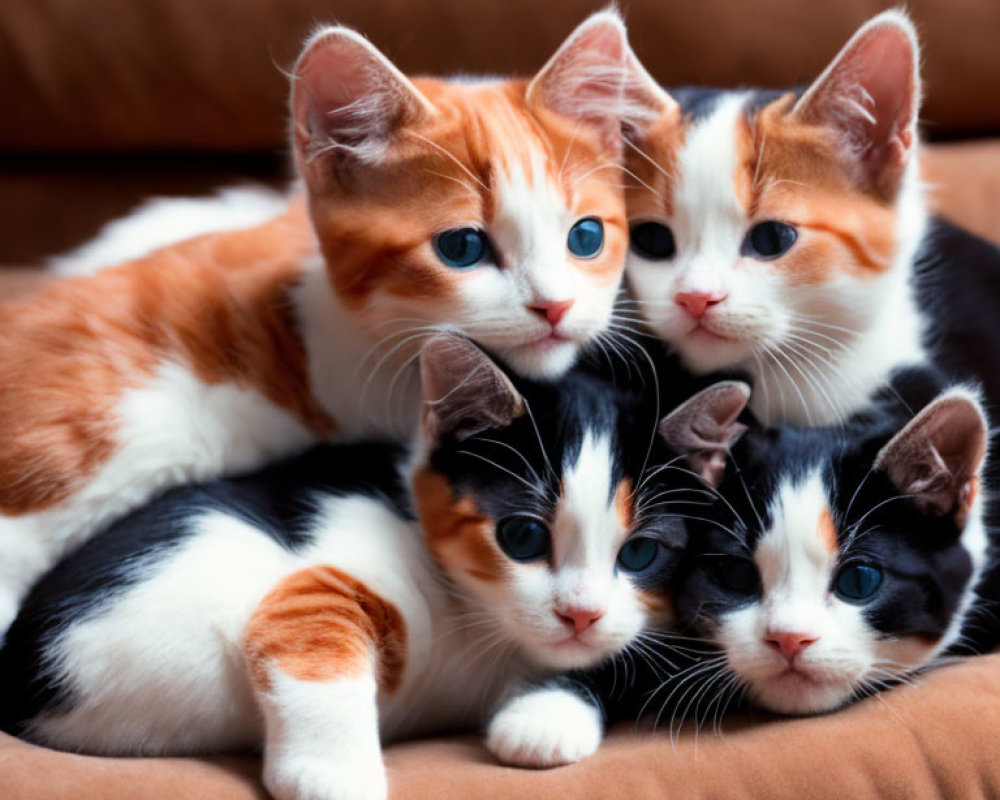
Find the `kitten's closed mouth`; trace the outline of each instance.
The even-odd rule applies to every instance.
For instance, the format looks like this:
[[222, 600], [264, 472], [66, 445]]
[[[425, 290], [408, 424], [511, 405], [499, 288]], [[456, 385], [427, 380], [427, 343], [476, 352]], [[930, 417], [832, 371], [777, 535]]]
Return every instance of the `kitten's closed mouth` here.
[[834, 681], [810, 674], [793, 665], [789, 665], [785, 670], [777, 674], [770, 679], [772, 681], [780, 682], [786, 685], [804, 688], [815, 687], [825, 687], [831, 685]]
[[555, 642], [550, 645], [553, 649], [566, 650], [589, 651], [593, 649], [592, 645], [582, 640], [576, 633], [566, 638]]
[[549, 350], [574, 341], [571, 337], [561, 334], [554, 330], [536, 340], [523, 344], [522, 348], [536, 350]]
[[688, 332], [686, 336], [690, 338], [700, 338], [724, 341], [733, 341], [733, 339], [716, 332], [712, 330], [699, 321]]

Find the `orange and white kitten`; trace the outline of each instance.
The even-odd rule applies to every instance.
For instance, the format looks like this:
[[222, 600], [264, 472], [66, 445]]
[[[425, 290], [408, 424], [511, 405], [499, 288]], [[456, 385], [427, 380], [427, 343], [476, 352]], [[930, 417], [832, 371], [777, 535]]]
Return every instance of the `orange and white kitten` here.
[[755, 385], [752, 409], [765, 423], [826, 424], [840, 421], [863, 406], [896, 366], [924, 361], [924, 326], [913, 280], [927, 220], [917, 169], [917, 121], [920, 97], [919, 50], [913, 25], [903, 12], [886, 11], [862, 26], [814, 83], [804, 92], [685, 90], [661, 94], [662, 112], [656, 123], [640, 130], [626, 164], [637, 180], [628, 197], [632, 242], [627, 273], [634, 311], [696, 374], [734, 367], [749, 372]]
[[416, 358], [421, 339], [441, 328], [461, 331], [521, 373], [537, 379], [560, 376], [607, 329], [627, 247], [625, 204], [619, 176], [622, 123], [652, 113], [652, 95], [633, 86], [634, 63], [622, 23], [614, 13], [598, 13], [582, 23], [533, 80], [409, 80], [359, 34], [342, 27], [325, 27], [311, 36], [293, 70], [292, 149], [306, 192], [290, 199], [286, 212], [259, 227], [209, 234], [168, 246], [144, 258], [82, 277], [52, 282], [30, 299], [0, 307], [0, 632], [6, 629], [26, 588], [66, 550], [166, 486], [251, 468], [326, 438], [403, 437], [414, 427], [419, 401]]

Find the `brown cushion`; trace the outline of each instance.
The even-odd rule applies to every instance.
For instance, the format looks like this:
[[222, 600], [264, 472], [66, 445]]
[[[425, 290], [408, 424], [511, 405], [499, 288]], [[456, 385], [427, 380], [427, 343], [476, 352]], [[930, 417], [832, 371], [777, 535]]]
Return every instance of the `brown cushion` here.
[[[0, 109], [0, 150], [57, 151], [176, 148], [242, 150], [280, 147], [284, 139], [286, 79], [280, 70], [290, 66], [302, 39], [317, 21], [336, 20], [358, 27], [409, 72], [529, 72], [537, 69], [584, 14], [607, 4], [602, 0], [497, 0], [470, 5], [466, 0], [415, 2], [362, 0], [8, 0], [0, 5]], [[703, 0], [676, 4], [661, 0], [626, 0], [623, 5], [638, 52], [656, 78], [667, 84], [788, 86], [814, 77], [860, 22], [893, 2], [862, 0], [819, 3], [796, 0]], [[1000, 104], [998, 100], [1000, 4], [992, 0], [911, 0], [908, 4], [926, 42], [927, 103], [924, 114], [931, 135], [1000, 131]]]
[[[474, 737], [417, 741], [388, 748], [387, 759], [392, 800], [506, 800], [510, 798], [668, 798], [728, 800], [793, 800], [830, 798], [855, 800], [1000, 797], [1000, 760], [995, 757], [1000, 730], [1000, 654], [943, 668], [928, 675], [917, 689], [903, 687], [835, 714], [808, 719], [776, 719], [730, 725], [720, 738], [707, 725], [697, 736], [689, 726], [672, 746], [665, 731], [633, 733], [629, 726], [615, 731], [595, 756], [567, 768], [537, 771], [499, 767]], [[4, 797], [38, 800], [152, 800], [158, 798], [249, 800], [265, 797], [257, 780], [259, 764], [255, 758], [195, 759], [105, 759], [57, 753], [0, 736], [0, 773]]]

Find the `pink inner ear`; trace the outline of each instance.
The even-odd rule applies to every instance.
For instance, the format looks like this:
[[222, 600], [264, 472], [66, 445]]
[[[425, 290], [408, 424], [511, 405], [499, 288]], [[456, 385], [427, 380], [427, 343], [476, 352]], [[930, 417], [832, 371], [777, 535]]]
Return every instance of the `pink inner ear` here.
[[919, 103], [919, 84], [917, 47], [905, 18], [874, 21], [862, 29], [800, 100], [793, 112], [794, 117], [808, 124], [827, 125], [838, 132], [849, 157], [857, 159], [874, 188], [891, 193], [901, 176], [913, 147], [916, 117]]
[[314, 35], [296, 65], [293, 104], [296, 139], [301, 147], [313, 152], [326, 146], [332, 146], [360, 157], [374, 155], [397, 127], [432, 109], [431, 105], [408, 80], [376, 49], [358, 34], [345, 28], [331, 28]]
[[537, 102], [560, 114], [595, 124], [603, 131], [609, 147], [620, 146], [622, 125], [639, 127], [658, 117], [671, 107], [673, 101], [655, 83], [632, 53], [621, 19], [614, 12], [599, 12], [584, 21], [560, 48], [531, 83], [528, 89], [528, 102]]
[[609, 15], [601, 15], [582, 24], [564, 44], [536, 78], [528, 92], [537, 92], [538, 100], [556, 112], [579, 118], [606, 118], [615, 112], [609, 109], [609, 103], [616, 105], [623, 92], [627, 44], [621, 23]]

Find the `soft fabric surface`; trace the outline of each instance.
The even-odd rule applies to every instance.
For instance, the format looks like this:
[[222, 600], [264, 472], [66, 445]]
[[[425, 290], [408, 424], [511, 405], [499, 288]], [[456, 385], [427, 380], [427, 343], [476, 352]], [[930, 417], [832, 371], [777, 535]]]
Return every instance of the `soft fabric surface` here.
[[[673, 745], [665, 731], [635, 733], [628, 727], [616, 730], [596, 755], [576, 765], [542, 772], [499, 767], [474, 736], [413, 742], [388, 748], [387, 759], [392, 800], [500, 800], [504, 798], [618, 798], [670, 800], [796, 800], [830, 798], [857, 800], [910, 800], [995, 798], [1000, 796], [1000, 760], [994, 755], [1000, 730], [1000, 654], [945, 667], [926, 676], [918, 688], [902, 687], [833, 715], [803, 719], [763, 719], [733, 722], [720, 737], [707, 725], [697, 736], [689, 725]], [[0, 736], [0, 783], [4, 800], [152, 800], [156, 798], [255, 800], [266, 797], [257, 779], [259, 764], [255, 758], [193, 759], [104, 759], [57, 753]]]

